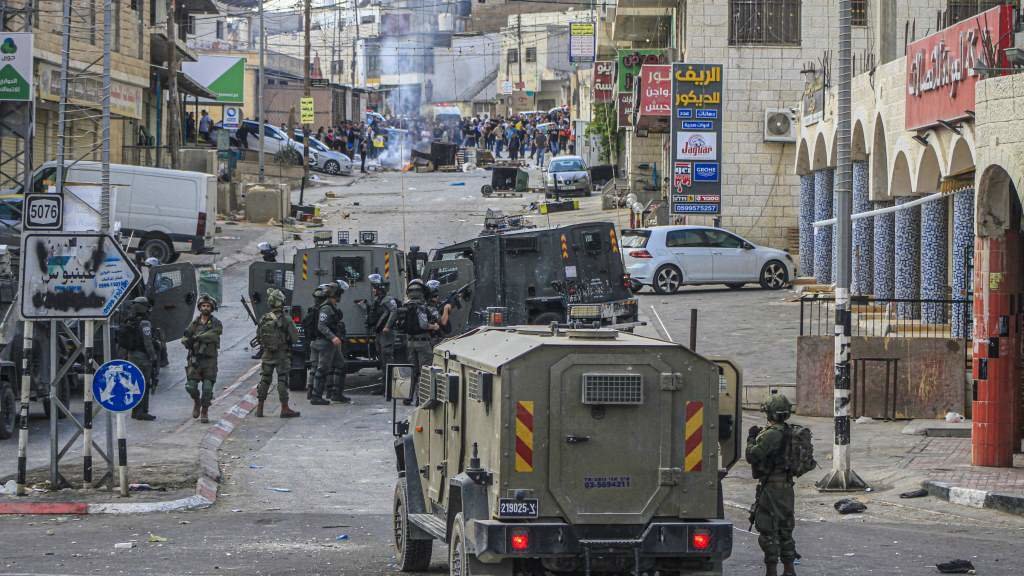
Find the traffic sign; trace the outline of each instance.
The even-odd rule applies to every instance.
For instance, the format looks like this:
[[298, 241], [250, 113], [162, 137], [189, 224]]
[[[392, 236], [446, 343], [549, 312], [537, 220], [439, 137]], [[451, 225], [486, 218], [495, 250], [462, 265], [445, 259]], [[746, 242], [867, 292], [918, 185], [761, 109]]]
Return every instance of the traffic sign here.
[[109, 411], [114, 412], [125, 412], [133, 409], [143, 398], [146, 387], [145, 377], [140, 369], [131, 362], [123, 360], [111, 360], [101, 365], [94, 375], [92, 383], [93, 396], [99, 404]]
[[24, 200], [23, 219], [23, 230], [61, 230], [63, 225], [63, 196], [55, 193], [33, 193], [26, 195]]
[[315, 78], [310, 80], [311, 87], [321, 88], [329, 86], [329, 80], [326, 78]]
[[223, 128], [227, 130], [234, 130], [240, 127], [240, 116], [241, 112], [240, 108], [232, 106], [228, 106], [224, 108]]
[[141, 278], [140, 273], [118, 242], [108, 235], [93, 233], [53, 233], [38, 232], [23, 234], [21, 249], [20, 311], [23, 319], [41, 320], [62, 319], [105, 319], [111, 315]]
[[300, 99], [300, 122], [303, 124], [311, 124], [315, 122], [314, 98], [310, 97], [304, 97]]

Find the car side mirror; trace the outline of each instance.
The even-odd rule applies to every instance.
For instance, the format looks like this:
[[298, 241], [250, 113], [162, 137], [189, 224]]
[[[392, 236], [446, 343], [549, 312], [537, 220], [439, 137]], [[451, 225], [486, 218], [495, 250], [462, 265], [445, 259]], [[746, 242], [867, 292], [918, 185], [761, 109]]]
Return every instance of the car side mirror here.
[[741, 247], [745, 250], [752, 250], [756, 247], [755, 246], [748, 242], [744, 242], [743, 246]]
[[413, 384], [413, 366], [408, 364], [388, 364], [386, 372], [386, 400], [412, 400], [415, 393], [415, 388]]

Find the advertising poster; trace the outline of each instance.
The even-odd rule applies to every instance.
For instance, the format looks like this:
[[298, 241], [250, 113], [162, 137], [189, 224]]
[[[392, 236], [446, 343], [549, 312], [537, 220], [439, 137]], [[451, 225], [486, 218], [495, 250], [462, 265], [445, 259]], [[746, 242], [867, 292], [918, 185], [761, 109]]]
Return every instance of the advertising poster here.
[[673, 63], [672, 68], [672, 104], [671, 127], [672, 164], [671, 171], [671, 214], [690, 214], [716, 215], [721, 213], [722, 116], [724, 107], [723, 97], [723, 66], [714, 64]]

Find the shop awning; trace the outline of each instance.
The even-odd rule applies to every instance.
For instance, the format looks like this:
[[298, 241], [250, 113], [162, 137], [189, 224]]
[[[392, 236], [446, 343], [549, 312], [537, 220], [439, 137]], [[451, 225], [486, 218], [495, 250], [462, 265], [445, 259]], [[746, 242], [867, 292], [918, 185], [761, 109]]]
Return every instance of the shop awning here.
[[[202, 85], [196, 80], [184, 72], [178, 71], [177, 76], [178, 88], [179, 92], [187, 95], [215, 100], [218, 96]], [[167, 86], [168, 81], [167, 68], [162, 66], [151, 65], [151, 67], [157, 74], [162, 86]]]

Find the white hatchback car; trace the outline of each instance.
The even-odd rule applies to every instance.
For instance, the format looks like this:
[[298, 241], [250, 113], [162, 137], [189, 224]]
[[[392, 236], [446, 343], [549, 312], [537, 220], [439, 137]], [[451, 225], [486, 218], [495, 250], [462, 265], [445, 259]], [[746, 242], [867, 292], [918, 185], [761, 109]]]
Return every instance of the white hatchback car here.
[[756, 245], [720, 227], [685, 226], [661, 226], [642, 229], [622, 230], [620, 237], [621, 252], [635, 292], [643, 286], [650, 286], [659, 294], [673, 294], [683, 285], [722, 284], [737, 290], [748, 283], [758, 283], [765, 289], [777, 290], [786, 287], [796, 275], [796, 266], [791, 255], [784, 251]]

